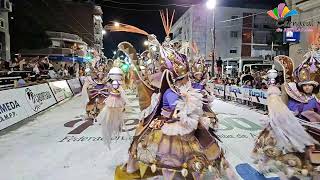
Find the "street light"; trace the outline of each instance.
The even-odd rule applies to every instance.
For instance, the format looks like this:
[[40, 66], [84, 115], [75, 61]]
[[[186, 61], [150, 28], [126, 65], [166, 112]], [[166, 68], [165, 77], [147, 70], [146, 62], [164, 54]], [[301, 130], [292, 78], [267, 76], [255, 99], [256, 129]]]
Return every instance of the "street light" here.
[[207, 8], [210, 9], [214, 9], [216, 6], [216, 0], [208, 0], [206, 4]]
[[120, 25], [120, 23], [118, 22], [114, 22], [114, 26], [117, 27], [121, 26]]
[[116, 51], [113, 51], [113, 54], [116, 55]]
[[102, 31], [102, 35], [106, 35], [107, 32], [104, 28]]
[[149, 45], [149, 42], [148, 41], [144, 41], [144, 45], [147, 46]]

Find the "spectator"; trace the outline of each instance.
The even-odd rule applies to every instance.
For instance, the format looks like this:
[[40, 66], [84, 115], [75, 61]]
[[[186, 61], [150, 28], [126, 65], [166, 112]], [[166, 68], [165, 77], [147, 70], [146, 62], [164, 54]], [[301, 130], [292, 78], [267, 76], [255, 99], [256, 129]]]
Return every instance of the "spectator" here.
[[248, 88], [252, 89], [253, 88], [252, 83], [250, 80], [249, 80], [245, 81], [245, 82], [243, 86], [243, 88]]
[[75, 62], [74, 64], [69, 66], [68, 69], [68, 74], [72, 77], [74, 77], [74, 70]]
[[21, 77], [16, 83], [15, 87], [22, 87], [26, 86], [27, 82], [26, 83], [27, 77], [27, 75], [26, 74], [22, 74]]
[[24, 65], [26, 64], [26, 60], [24, 59], [22, 59], [19, 63], [19, 70], [22, 71], [24, 70]]
[[65, 68], [63, 70], [63, 77], [68, 77], [69, 75], [68, 70], [69, 69]]
[[53, 67], [51, 67], [48, 72], [49, 77], [52, 79], [56, 79], [57, 77], [57, 76], [56, 72], [55, 72]]
[[236, 85], [235, 80], [233, 79], [231, 79], [231, 81], [230, 85]]
[[38, 65], [39, 64], [35, 63], [33, 69], [33, 73], [36, 75], [40, 75], [40, 71], [38, 67]]
[[79, 70], [79, 75], [80, 77], [85, 75], [84, 72], [85, 74], [84, 67], [81, 67]]
[[261, 82], [261, 89], [263, 90], [267, 90], [268, 88], [267, 84], [263, 82], [262, 84]]
[[251, 75], [249, 70], [248, 70], [240, 77], [241, 81], [241, 84], [245, 84], [245, 82], [249, 80], [249, 81], [253, 81], [254, 79], [252, 75]]
[[276, 79], [277, 84], [282, 85], [284, 82], [284, 78], [283, 71], [279, 71], [278, 74], [277, 78]]

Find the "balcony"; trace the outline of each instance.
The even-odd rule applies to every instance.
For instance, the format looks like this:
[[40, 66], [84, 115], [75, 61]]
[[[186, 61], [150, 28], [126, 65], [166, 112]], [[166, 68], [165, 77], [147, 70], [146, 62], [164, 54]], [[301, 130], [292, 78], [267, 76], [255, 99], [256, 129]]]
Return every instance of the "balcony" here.
[[46, 32], [49, 37], [50, 40], [60, 41], [67, 42], [76, 43], [84, 45], [88, 45], [77, 35], [68, 33], [60, 32], [56, 32], [48, 31]]

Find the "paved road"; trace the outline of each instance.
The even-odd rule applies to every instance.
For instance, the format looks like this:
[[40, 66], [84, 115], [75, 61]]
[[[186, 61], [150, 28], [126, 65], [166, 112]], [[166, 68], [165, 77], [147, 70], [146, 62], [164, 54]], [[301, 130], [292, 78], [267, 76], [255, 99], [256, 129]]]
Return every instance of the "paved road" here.
[[[130, 141], [130, 136], [126, 133], [122, 133], [120, 137], [115, 138], [112, 147], [112, 151], [107, 151], [101, 139], [101, 127], [97, 124], [92, 125], [86, 121], [80, 120], [79, 116], [83, 114], [83, 110], [80, 107], [81, 101], [80, 97], [76, 97], [71, 100], [63, 104], [59, 105], [40, 115], [33, 120], [22, 127], [8, 133], [0, 137], [0, 159], [1, 179], [6, 180], [108, 180], [112, 180], [115, 166], [126, 161], [127, 155], [127, 151]], [[254, 138], [259, 132], [262, 124], [258, 121], [264, 117], [262, 115], [248, 109], [217, 100], [213, 103], [213, 107], [218, 114], [220, 120], [219, 135], [223, 141], [223, 147], [227, 153], [227, 158], [233, 166], [247, 162], [251, 163], [250, 152], [253, 146]], [[132, 135], [138, 118], [138, 105], [136, 100], [131, 96], [129, 106], [126, 110], [127, 116], [127, 127], [130, 131], [129, 134]]]

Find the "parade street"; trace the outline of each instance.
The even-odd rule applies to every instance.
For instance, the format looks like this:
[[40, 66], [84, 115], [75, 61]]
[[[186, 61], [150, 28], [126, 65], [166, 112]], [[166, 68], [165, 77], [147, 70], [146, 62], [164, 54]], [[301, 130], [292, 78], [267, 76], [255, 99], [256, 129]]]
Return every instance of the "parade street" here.
[[[139, 116], [138, 102], [134, 95], [129, 95], [129, 103], [126, 113], [127, 124], [125, 128], [129, 133], [124, 132], [118, 137], [114, 137], [111, 150], [107, 150], [101, 138], [101, 126], [97, 123], [91, 126], [80, 118], [78, 117], [84, 113], [80, 107], [81, 97], [76, 97], [49, 110], [39, 115], [22, 127], [11, 131], [0, 137], [1, 148], [0, 151], [0, 159], [2, 172], [6, 172], [1, 179], [29, 180], [33, 179], [50, 180], [65, 179], [90, 180], [112, 180], [114, 175], [114, 170], [117, 165], [126, 161], [128, 156], [127, 151], [134, 130], [134, 126], [137, 124]], [[214, 100], [213, 109], [218, 113], [219, 123], [219, 127], [218, 134], [223, 143], [222, 147], [225, 149], [227, 158], [234, 168], [239, 164], [251, 162], [250, 153], [253, 147], [255, 138], [262, 128], [260, 120], [264, 118], [264, 116], [251, 110], [218, 100]]]

